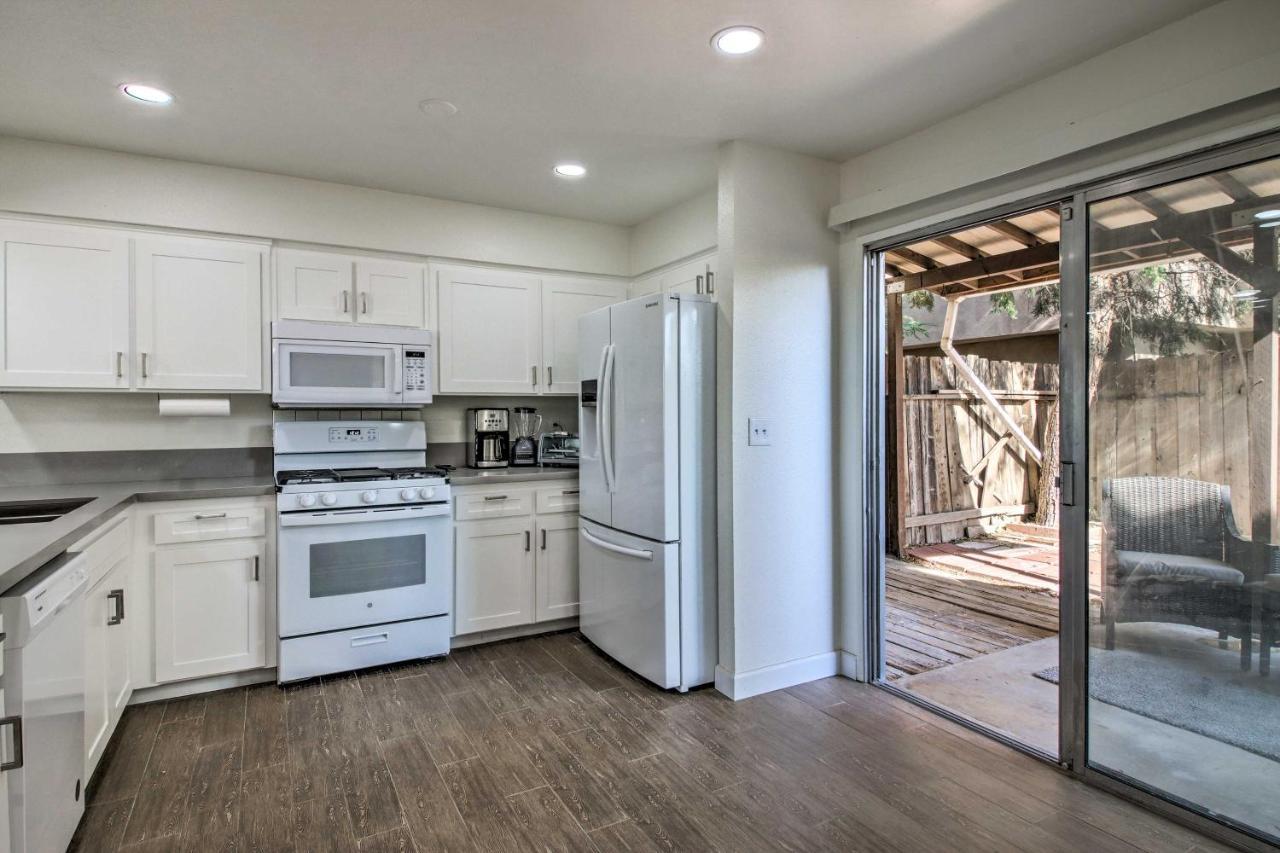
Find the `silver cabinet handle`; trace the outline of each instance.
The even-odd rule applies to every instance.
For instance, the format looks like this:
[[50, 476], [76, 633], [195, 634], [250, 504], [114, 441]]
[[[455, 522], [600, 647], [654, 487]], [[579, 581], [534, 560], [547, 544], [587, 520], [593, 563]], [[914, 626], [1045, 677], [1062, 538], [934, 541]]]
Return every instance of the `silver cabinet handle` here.
[[580, 490], [562, 490], [562, 495], [570, 496], [575, 495], [579, 495]]
[[368, 312], [367, 307], [368, 299], [367, 292], [362, 291], [360, 295], [361, 305], [361, 314], [367, 315]]
[[696, 278], [696, 293], [700, 295], [703, 293], [703, 275], [697, 275]]
[[123, 352], [117, 351], [115, 354], [115, 370], [116, 378], [123, 378]]
[[342, 306], [341, 313], [345, 314], [349, 312], [349, 299], [350, 293], [346, 290], [342, 290]]
[[541, 535], [541, 550], [546, 551], [547, 549], [547, 532], [545, 528], [540, 531]]
[[486, 496], [482, 499], [487, 502], [492, 501], [500, 501], [509, 499], [507, 494], [503, 494], [501, 495], [494, 495]]
[[538, 369], [536, 365], [531, 367], [531, 383], [534, 388], [538, 385], [538, 375], [537, 377]]
[[148, 378], [148, 352], [141, 352], [141, 377], [144, 379]]
[[253, 573], [253, 580], [256, 582], [260, 581], [260, 557], [256, 554], [253, 559], [254, 560], [253, 565], [254, 570]]
[[706, 275], [706, 291], [708, 295], [714, 294], [714, 272], [708, 268]]
[[228, 517], [226, 512], [221, 512], [219, 513], [198, 513], [194, 514], [194, 518], [198, 520], [224, 518]]
[[553, 367], [548, 365], [547, 370], [547, 382], [548, 386], [554, 384], [553, 375]]
[[528, 529], [524, 531], [525, 539], [525, 551], [527, 552], [531, 550], [531, 533]]
[[114, 612], [108, 617], [106, 625], [111, 626], [118, 625], [124, 621], [124, 589], [115, 589], [108, 592], [107, 598], [114, 603]]
[[12, 726], [13, 732], [13, 759], [6, 762], [0, 762], [0, 772], [17, 769], [23, 767], [23, 736], [22, 719], [19, 715], [0, 718], [0, 729], [6, 726]]

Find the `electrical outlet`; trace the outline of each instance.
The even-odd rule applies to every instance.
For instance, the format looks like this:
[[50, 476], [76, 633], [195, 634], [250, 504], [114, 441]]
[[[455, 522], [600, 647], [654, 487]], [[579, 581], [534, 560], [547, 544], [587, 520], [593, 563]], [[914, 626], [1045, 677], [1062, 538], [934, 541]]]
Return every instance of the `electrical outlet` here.
[[771, 445], [773, 432], [771, 419], [761, 418], [748, 418], [748, 425], [749, 432], [748, 439], [748, 444], [754, 446], [764, 446]]

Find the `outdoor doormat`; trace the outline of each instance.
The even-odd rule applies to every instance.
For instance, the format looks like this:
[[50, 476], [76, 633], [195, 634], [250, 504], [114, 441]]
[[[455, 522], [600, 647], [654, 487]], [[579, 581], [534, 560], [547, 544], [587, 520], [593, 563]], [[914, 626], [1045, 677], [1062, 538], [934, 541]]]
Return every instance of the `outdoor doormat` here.
[[[1235, 669], [1213, 672], [1180, 659], [1133, 651], [1091, 649], [1089, 672], [1090, 694], [1093, 699], [1238, 747], [1280, 762], [1280, 677], [1260, 677], [1256, 670], [1244, 673]], [[1058, 666], [1054, 666], [1032, 673], [1036, 677], [1054, 684], [1059, 682]]]

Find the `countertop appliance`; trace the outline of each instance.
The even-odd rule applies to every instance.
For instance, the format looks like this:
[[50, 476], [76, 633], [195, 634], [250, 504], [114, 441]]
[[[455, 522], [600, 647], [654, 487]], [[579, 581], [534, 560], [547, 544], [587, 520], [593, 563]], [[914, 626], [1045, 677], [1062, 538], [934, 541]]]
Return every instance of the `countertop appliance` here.
[[474, 468], [493, 468], [508, 467], [510, 460], [510, 439], [508, 410], [496, 408], [473, 408], [466, 411], [466, 427], [472, 434], [466, 451], [466, 466]]
[[717, 650], [715, 506], [715, 307], [706, 297], [669, 294], [640, 297], [586, 314], [578, 321], [581, 430], [580, 499], [580, 630], [597, 647], [641, 676], [662, 687], [684, 690], [713, 681]]
[[539, 465], [550, 467], [579, 467], [580, 443], [579, 436], [562, 430], [555, 431], [543, 433], [539, 439], [538, 460]]
[[510, 461], [511, 466], [533, 466], [538, 464], [538, 444], [535, 438], [541, 426], [542, 420], [541, 416], [536, 414], [536, 410], [530, 407], [514, 407], [512, 411], [512, 428], [516, 437], [511, 446]]
[[290, 320], [272, 322], [272, 404], [279, 407], [346, 407], [363, 406], [383, 408], [417, 407], [432, 401], [432, 378], [431, 373], [433, 333], [429, 331], [394, 327]]
[[85, 707], [84, 700], [84, 595], [89, 573], [81, 554], [66, 553], [45, 565], [0, 598], [6, 636], [4, 654], [4, 718], [0, 721], [3, 758], [0, 769], [7, 778], [10, 849], [15, 853], [39, 853], [66, 850], [84, 810], [83, 791]]
[[278, 548], [278, 681], [283, 683], [325, 674], [448, 653], [453, 591], [453, 540], [451, 491], [444, 471], [426, 466], [426, 429], [421, 421], [300, 421], [277, 423], [274, 429]]

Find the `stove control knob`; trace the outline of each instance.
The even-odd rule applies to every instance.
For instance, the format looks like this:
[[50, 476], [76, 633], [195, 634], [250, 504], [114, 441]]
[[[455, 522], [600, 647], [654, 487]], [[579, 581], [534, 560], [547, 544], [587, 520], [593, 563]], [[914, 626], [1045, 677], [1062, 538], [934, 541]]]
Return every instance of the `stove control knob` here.
[[320, 497], [321, 503], [325, 506], [335, 506], [338, 500], [336, 495], [332, 493], [325, 493]]
[[400, 499], [407, 501], [413, 500], [419, 496], [419, 489], [415, 488], [405, 488], [400, 491]]
[[307, 508], [314, 507], [317, 501], [316, 495], [312, 494], [303, 494], [298, 497], [298, 502], [301, 507]]
[[426, 500], [432, 498], [436, 492], [435, 488], [431, 487], [427, 487], [420, 489], [420, 493], [421, 499]]
[[363, 502], [369, 504], [373, 503], [376, 501], [378, 494], [376, 490], [369, 490], [361, 493], [360, 497]]

